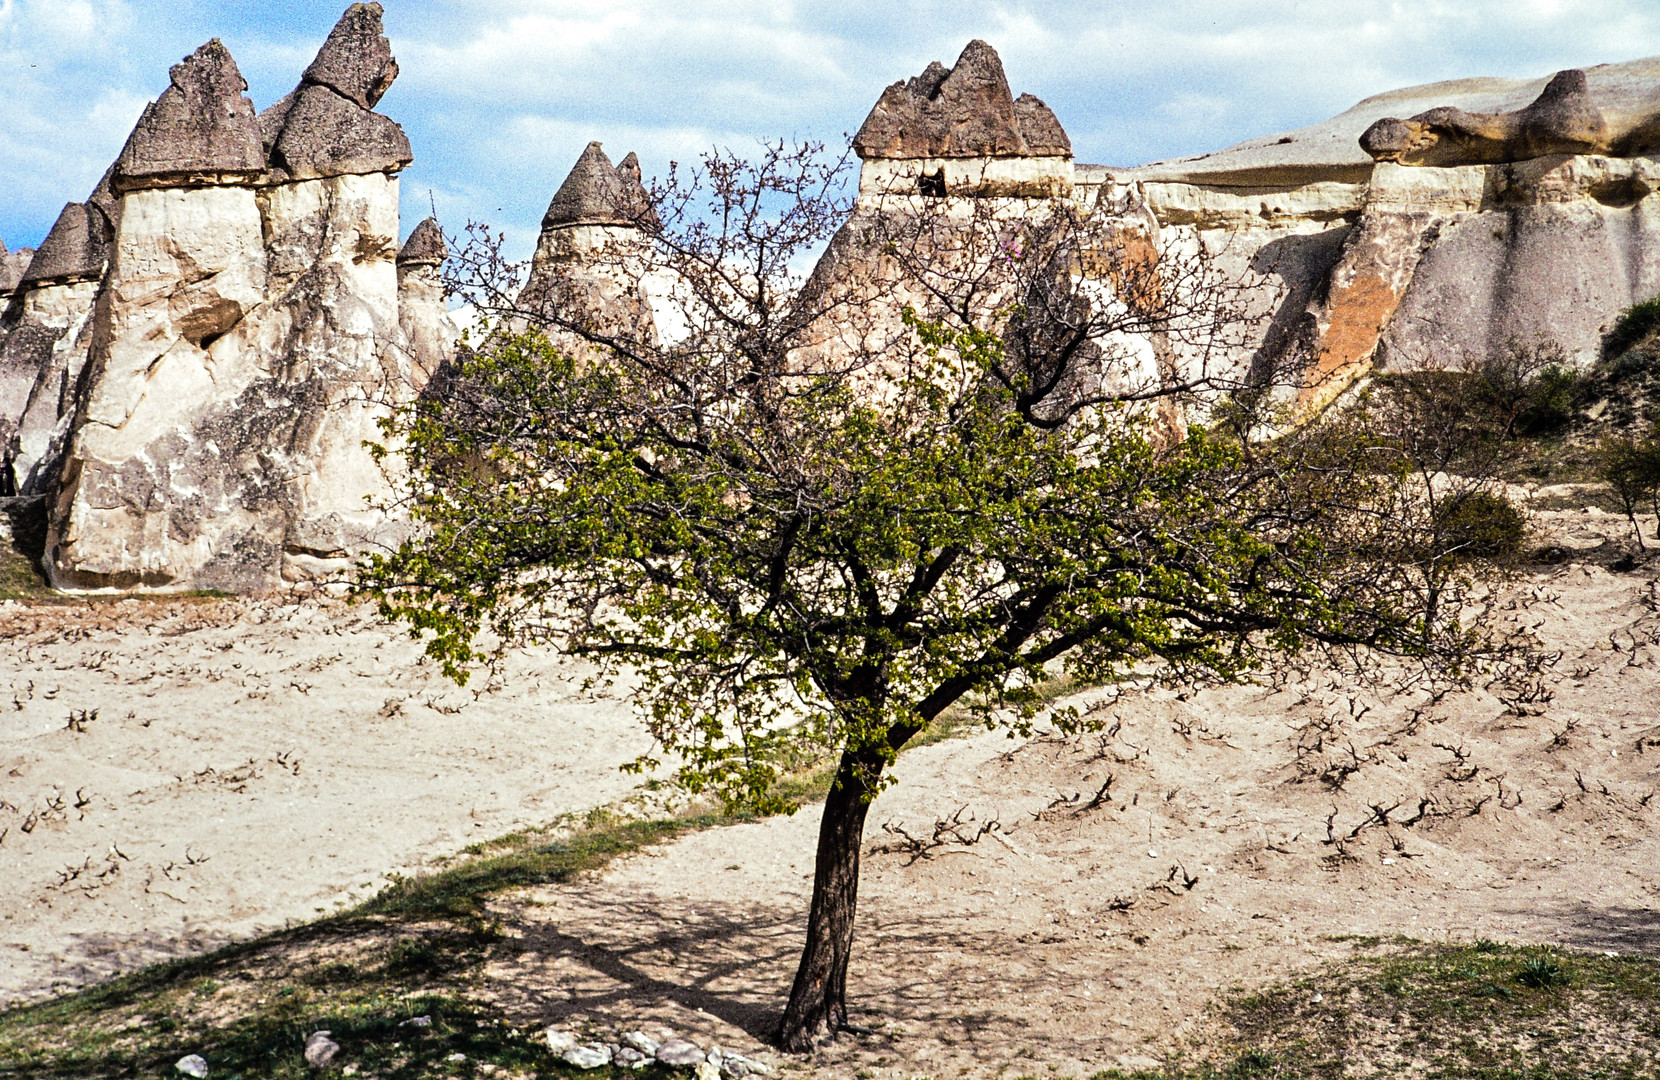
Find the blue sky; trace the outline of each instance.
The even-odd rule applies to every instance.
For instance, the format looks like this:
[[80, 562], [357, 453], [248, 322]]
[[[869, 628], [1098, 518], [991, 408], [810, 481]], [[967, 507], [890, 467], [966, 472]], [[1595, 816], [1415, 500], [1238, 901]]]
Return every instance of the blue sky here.
[[[1000, 50], [1014, 90], [1044, 97], [1068, 129], [1079, 161], [1128, 164], [1208, 150], [1330, 116], [1370, 93], [1468, 74], [1525, 76], [1660, 53], [1660, 4], [1652, 0], [1089, 0], [951, 0], [826, 0], [385, 0], [386, 23], [403, 75], [380, 106], [409, 132], [418, 159], [403, 179], [405, 232], [434, 204], [448, 226], [480, 218], [507, 230], [516, 249], [527, 252], [546, 202], [588, 139], [601, 139], [615, 160], [632, 148], [652, 174], [713, 144], [744, 146], [764, 137], [811, 137], [841, 146], [888, 82], [915, 74], [933, 58], [950, 64], [967, 40], [982, 36]], [[0, 237], [11, 248], [38, 244], [64, 202], [86, 197], [146, 102], [166, 87], [168, 66], [210, 37], [221, 37], [235, 56], [261, 109], [289, 90], [347, 3], [332, 0], [0, 0]]]

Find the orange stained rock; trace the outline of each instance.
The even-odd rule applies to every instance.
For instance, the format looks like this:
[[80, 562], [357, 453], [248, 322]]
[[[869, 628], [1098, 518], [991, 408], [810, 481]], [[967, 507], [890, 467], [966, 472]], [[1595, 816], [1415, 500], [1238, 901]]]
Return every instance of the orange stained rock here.
[[1329, 306], [1329, 321], [1320, 343], [1310, 383], [1300, 391], [1297, 404], [1299, 413], [1310, 413], [1327, 405], [1369, 369], [1383, 329], [1400, 302], [1401, 294], [1381, 273], [1361, 272], [1345, 285], [1334, 285]]

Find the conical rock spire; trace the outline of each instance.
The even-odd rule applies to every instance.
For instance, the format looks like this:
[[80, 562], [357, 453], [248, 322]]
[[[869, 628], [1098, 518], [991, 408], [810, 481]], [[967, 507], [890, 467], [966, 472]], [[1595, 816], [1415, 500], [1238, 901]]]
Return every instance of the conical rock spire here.
[[344, 14], [303, 76], [302, 82], [328, 87], [366, 109], [372, 109], [397, 77], [399, 70], [382, 27], [383, 9], [381, 3], [354, 3]]
[[641, 182], [639, 161], [631, 152], [620, 166], [613, 166], [599, 141], [589, 143], [550, 203], [542, 223], [543, 230], [575, 225], [639, 225], [650, 219], [649, 200]]
[[229, 52], [219, 39], [211, 40], [170, 70], [171, 86], [145, 110], [122, 151], [114, 170], [117, 187], [170, 186], [196, 178], [253, 177], [264, 170], [264, 158], [252, 103], [245, 95], [247, 85]]
[[22, 275], [22, 285], [35, 285], [50, 282], [67, 282], [98, 279], [101, 275], [107, 262], [110, 239], [102, 213], [85, 203], [70, 203], [64, 207], [54, 225]]
[[440, 266], [448, 257], [448, 249], [436, 217], [428, 217], [419, 223], [411, 233], [397, 256], [397, 263], [400, 267], [413, 266]]
[[861, 158], [890, 158], [1071, 157], [1070, 141], [1053, 113], [1041, 100], [1028, 94], [1014, 100], [997, 51], [978, 38], [967, 45], [952, 70], [934, 61], [920, 76], [892, 84], [884, 92], [855, 137], [853, 147]]
[[383, 8], [377, 3], [356, 3], [346, 11], [303, 76], [297, 89], [258, 116], [258, 128], [266, 148], [273, 180], [296, 180], [378, 172], [397, 172], [414, 161], [409, 139], [398, 124], [371, 110], [394, 81], [399, 71], [382, 27]]

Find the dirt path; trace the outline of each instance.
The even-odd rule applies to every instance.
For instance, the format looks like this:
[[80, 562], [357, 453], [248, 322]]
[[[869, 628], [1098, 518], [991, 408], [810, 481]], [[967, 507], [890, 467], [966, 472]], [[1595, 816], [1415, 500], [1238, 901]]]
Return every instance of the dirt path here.
[[364, 612], [337, 602], [133, 601], [86, 606], [0, 606], [0, 883], [0, 1002], [85, 983], [151, 960], [204, 948], [368, 896], [388, 879], [483, 840], [616, 799], [637, 783], [616, 767], [647, 747], [641, 729], [625, 704], [580, 692], [583, 671], [546, 653], [513, 657], [502, 690], [476, 697], [420, 662], [418, 644]]

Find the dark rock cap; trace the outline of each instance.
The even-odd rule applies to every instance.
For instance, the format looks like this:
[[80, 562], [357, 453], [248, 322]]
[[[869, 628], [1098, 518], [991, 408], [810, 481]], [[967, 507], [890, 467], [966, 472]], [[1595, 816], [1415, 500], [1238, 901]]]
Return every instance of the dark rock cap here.
[[281, 134], [289, 113], [292, 109], [298, 90], [296, 89], [259, 113], [256, 119], [256, 126], [260, 135], [263, 147], [268, 159], [276, 142]]
[[1592, 101], [1586, 73], [1579, 69], [1569, 69], [1556, 73], [1535, 101], [1521, 111], [1518, 117], [1518, 133], [1524, 148], [1530, 151], [1529, 156], [1540, 156], [1551, 153], [1572, 153], [1597, 148], [1605, 144], [1608, 136], [1608, 126], [1600, 110]]
[[1611, 150], [1609, 125], [1591, 97], [1585, 71], [1570, 68], [1554, 75], [1534, 102], [1519, 110], [1506, 113], [1474, 113], [1453, 107], [1436, 107], [1405, 120], [1387, 116], [1375, 122], [1360, 136], [1360, 145], [1372, 158], [1416, 165], [1445, 166], [1504, 163], [1553, 154], [1573, 154]]
[[862, 158], [998, 157], [1071, 156], [1071, 144], [1054, 113], [1039, 99], [1028, 94], [1014, 100], [999, 57], [989, 43], [976, 39], [966, 46], [952, 70], [934, 61], [919, 76], [888, 86], [853, 140], [854, 151]]
[[379, 3], [357, 3], [347, 8], [294, 91], [260, 114], [256, 123], [273, 182], [401, 170], [413, 161], [412, 147], [399, 124], [371, 110], [397, 77], [398, 68], [382, 30], [382, 9]]
[[[32, 249], [24, 248], [14, 253], [0, 254], [0, 296], [4, 296], [13, 292], [20, 286], [23, 276], [34, 253]], [[0, 245], [2, 251], [4, 245]]]
[[397, 256], [397, 264], [401, 266], [440, 266], [448, 257], [447, 245], [436, 217], [428, 217], [419, 223], [411, 233]]
[[87, 205], [102, 214], [107, 227], [107, 235], [113, 238], [115, 231], [114, 227], [119, 220], [120, 203], [113, 189], [112, 180], [116, 166], [112, 164], [103, 175], [87, 201]]
[[402, 128], [388, 117], [363, 108], [324, 85], [304, 84], [288, 100], [279, 131], [272, 143], [269, 160], [274, 179], [299, 180], [344, 175], [399, 171], [413, 161], [412, 147]]
[[372, 109], [397, 77], [399, 70], [382, 27], [383, 10], [381, 3], [354, 3], [347, 10], [332, 31], [301, 80], [306, 83], [327, 86], [365, 109]]
[[22, 285], [94, 280], [101, 277], [107, 260], [109, 240], [104, 219], [100, 211], [81, 203], [71, 203], [66, 205], [48, 235], [34, 255], [22, 277]]
[[636, 154], [630, 151], [617, 166], [617, 172], [623, 184], [630, 211], [634, 216], [635, 224], [656, 228], [660, 225], [660, 219], [651, 203], [651, 199], [643, 184], [641, 165]]
[[114, 178], [116, 189], [147, 186], [166, 186], [199, 178], [254, 176], [264, 169], [264, 160], [252, 103], [244, 94], [247, 86], [227, 48], [216, 38], [170, 69], [171, 85], [154, 103], [148, 105], [116, 162]]
[[586, 148], [550, 203], [542, 223], [543, 229], [586, 224], [638, 226], [654, 220], [647, 195], [641, 183], [638, 159], [631, 152], [620, 166], [613, 166], [598, 141], [592, 141]]

